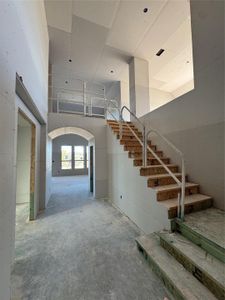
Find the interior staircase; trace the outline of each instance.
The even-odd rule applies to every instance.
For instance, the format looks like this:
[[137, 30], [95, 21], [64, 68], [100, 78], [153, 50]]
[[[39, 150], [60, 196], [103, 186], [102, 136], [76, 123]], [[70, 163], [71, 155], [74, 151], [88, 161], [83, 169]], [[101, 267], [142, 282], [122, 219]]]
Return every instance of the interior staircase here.
[[[212, 197], [201, 194], [199, 184], [188, 181], [188, 176], [186, 176], [185, 199], [185, 221], [183, 222], [177, 218], [177, 197], [180, 189], [174, 180], [158, 162], [148, 150], [147, 157], [147, 167], [142, 167], [142, 147], [137, 139], [125, 124], [123, 126], [123, 134], [120, 139], [120, 130], [118, 122], [109, 120], [108, 124], [116, 136], [120, 143], [128, 153], [128, 157], [133, 160], [133, 165], [140, 168], [140, 176], [145, 176], [148, 188], [156, 190], [157, 196], [157, 200], [167, 208], [168, 214], [168, 218], [171, 219], [171, 231], [162, 231], [138, 237], [136, 240], [138, 248], [149, 263], [151, 267], [161, 279], [169, 290], [175, 299], [184, 300], [213, 300], [217, 299], [221, 300], [225, 299], [225, 213], [212, 207]], [[148, 144], [152, 149], [175, 175], [180, 180], [181, 176], [178, 165], [172, 163], [157, 146], [148, 141]], [[138, 131], [134, 124], [128, 122], [130, 126], [138, 136], [142, 141], [142, 133]]]
[[[109, 120], [107, 122], [116, 136], [120, 141], [120, 144], [124, 146], [124, 150], [128, 152], [128, 157], [133, 159], [133, 165], [140, 168], [140, 176], [146, 177], [146, 183], [148, 187], [155, 190], [157, 194], [157, 200], [161, 202], [168, 209], [168, 218], [171, 219], [177, 217], [177, 197], [180, 189], [174, 180], [167, 172], [163, 166], [159, 164], [157, 158], [156, 160], [148, 150], [147, 155], [147, 167], [142, 167], [142, 146], [134, 135], [124, 123], [123, 128], [123, 134], [120, 140], [120, 131], [119, 124], [117, 121]], [[188, 178], [186, 175], [185, 200], [185, 214], [205, 209], [212, 206], [212, 198], [209, 196], [201, 194], [199, 184], [186, 181]], [[148, 141], [148, 144], [151, 148], [161, 159], [176, 176], [177, 178], [181, 178], [181, 174], [179, 171], [179, 166], [170, 162], [170, 158], [166, 157], [163, 152], [157, 148], [157, 146]], [[136, 128], [134, 124], [127, 122], [137, 135], [142, 141], [142, 133]]]

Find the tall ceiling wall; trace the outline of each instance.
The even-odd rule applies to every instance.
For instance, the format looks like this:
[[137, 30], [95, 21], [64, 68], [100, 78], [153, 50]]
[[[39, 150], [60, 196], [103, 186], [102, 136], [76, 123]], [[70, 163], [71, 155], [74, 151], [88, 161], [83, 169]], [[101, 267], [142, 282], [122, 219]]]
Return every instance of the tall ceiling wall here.
[[[52, 65], [53, 79], [60, 76], [62, 85], [64, 85], [66, 78], [74, 77], [89, 81], [108, 82], [118, 81], [129, 82], [128, 64], [132, 56], [136, 56], [145, 59], [149, 62], [150, 87], [171, 93], [193, 79], [192, 43], [191, 32], [190, 5], [188, 0], [151, 0], [127, 1], [121, 0], [109, 1], [81, 1], [75, 0], [59, 1], [46, 0], [45, 4], [50, 36], [50, 61]], [[160, 48], [166, 49], [162, 56], [155, 56]], [[142, 12], [144, 8], [148, 9], [147, 13]]]

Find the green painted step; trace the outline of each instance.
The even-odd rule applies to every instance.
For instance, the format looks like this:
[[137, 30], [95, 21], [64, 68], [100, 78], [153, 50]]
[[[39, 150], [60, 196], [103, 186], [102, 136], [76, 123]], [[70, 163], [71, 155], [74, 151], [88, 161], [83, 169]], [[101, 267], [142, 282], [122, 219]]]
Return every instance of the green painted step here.
[[178, 300], [215, 300], [216, 298], [212, 293], [193, 276], [172, 256], [164, 249], [160, 245], [159, 237], [154, 234], [138, 237], [136, 240], [138, 248], [144, 255], [144, 256], [149, 263], [151, 267], [156, 273], [164, 283], [165, 285], [174, 296]]
[[160, 245], [165, 249], [180, 263], [194, 276], [203, 284], [220, 300], [225, 300], [225, 267], [224, 263], [218, 260], [203, 249], [197, 246], [187, 239], [178, 233], [171, 233], [167, 231], [163, 231], [156, 234], [160, 237]]
[[196, 212], [185, 216], [185, 220], [183, 223], [181, 220], [177, 219], [174, 220], [175, 230], [179, 232], [188, 239], [203, 249], [208, 253], [225, 263], [225, 240], [224, 236], [225, 230], [225, 220], [224, 218], [225, 214], [224, 212], [214, 208], [210, 208], [200, 212]]

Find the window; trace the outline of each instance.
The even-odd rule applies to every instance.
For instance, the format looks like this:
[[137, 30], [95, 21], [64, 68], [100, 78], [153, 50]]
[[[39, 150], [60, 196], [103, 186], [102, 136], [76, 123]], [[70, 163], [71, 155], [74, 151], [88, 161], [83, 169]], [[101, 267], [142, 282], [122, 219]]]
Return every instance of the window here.
[[61, 169], [63, 170], [82, 169], [88, 168], [88, 146], [84, 146], [80, 145], [76, 146], [66, 145], [62, 145], [61, 148]]
[[68, 146], [65, 145], [61, 146], [61, 169], [63, 170], [67, 170], [72, 169], [72, 146]]
[[84, 169], [85, 167], [85, 147], [83, 146], [74, 146], [74, 168], [77, 169]]

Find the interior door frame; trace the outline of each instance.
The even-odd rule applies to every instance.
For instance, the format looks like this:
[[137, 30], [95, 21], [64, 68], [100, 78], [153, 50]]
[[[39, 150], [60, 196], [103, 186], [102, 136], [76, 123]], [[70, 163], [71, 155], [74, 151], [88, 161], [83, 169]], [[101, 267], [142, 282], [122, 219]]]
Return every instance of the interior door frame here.
[[94, 191], [94, 147], [92, 144], [90, 147], [90, 192], [93, 193]]
[[[35, 173], [36, 149], [36, 126], [30, 118], [24, 112], [21, 108], [18, 108], [18, 115], [20, 114], [24, 119], [28, 121], [31, 126], [31, 148], [30, 175], [30, 188], [29, 207], [29, 220], [31, 221], [35, 219], [35, 208], [34, 210], [35, 204], [34, 200], [35, 194]], [[18, 134], [17, 137], [18, 139]]]

